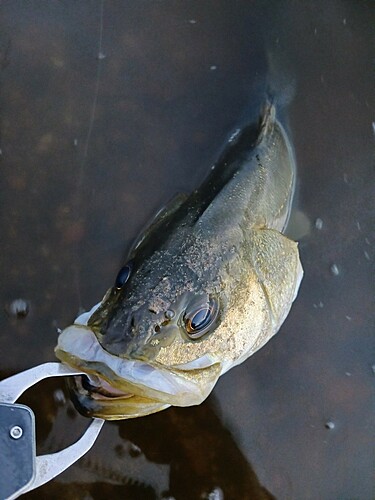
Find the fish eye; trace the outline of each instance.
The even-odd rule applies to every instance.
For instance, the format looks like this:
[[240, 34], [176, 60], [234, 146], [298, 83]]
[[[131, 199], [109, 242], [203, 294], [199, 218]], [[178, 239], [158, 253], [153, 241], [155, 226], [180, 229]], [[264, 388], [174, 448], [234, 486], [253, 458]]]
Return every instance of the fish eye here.
[[199, 339], [205, 335], [209, 331], [211, 326], [217, 317], [218, 315], [218, 309], [216, 300], [211, 299], [208, 303], [202, 304], [192, 308], [186, 311], [184, 315], [183, 320], [186, 332], [190, 339], [195, 340]]
[[115, 280], [115, 284], [114, 286], [117, 290], [121, 289], [128, 280], [130, 276], [131, 272], [131, 263], [128, 263], [120, 269]]

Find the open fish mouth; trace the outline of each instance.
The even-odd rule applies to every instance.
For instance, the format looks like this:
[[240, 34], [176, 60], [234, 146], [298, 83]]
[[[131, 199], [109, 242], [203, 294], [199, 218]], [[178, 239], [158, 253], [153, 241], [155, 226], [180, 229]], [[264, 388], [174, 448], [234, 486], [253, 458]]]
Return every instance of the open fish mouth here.
[[210, 393], [221, 373], [221, 364], [211, 356], [204, 356], [188, 365], [167, 367], [136, 359], [122, 358], [108, 353], [100, 344], [92, 330], [85, 325], [75, 324], [65, 329], [60, 335], [55, 352], [58, 358], [65, 363], [87, 374], [75, 377], [71, 388], [73, 400], [79, 411], [88, 416], [94, 416], [112, 420], [138, 417], [160, 411], [171, 406], [188, 406], [200, 404]]
[[112, 386], [102, 378], [98, 376], [92, 375], [84, 375], [75, 377], [76, 384], [82, 391], [86, 391], [94, 399], [100, 400], [129, 398], [134, 396], [134, 394], [124, 392]]
[[110, 420], [115, 420], [133, 418], [150, 414], [160, 411], [169, 407], [170, 405], [162, 403], [154, 399], [141, 397], [133, 393], [122, 391], [112, 386], [105, 380], [99, 376], [87, 374], [69, 379], [72, 400], [76, 407], [83, 415], [91, 417], [98, 417]]

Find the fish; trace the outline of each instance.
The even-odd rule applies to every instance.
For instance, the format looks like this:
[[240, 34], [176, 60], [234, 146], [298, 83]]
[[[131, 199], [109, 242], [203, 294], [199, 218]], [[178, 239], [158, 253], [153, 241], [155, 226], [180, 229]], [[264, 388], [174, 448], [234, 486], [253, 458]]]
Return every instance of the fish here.
[[187, 196], [178, 196], [160, 212], [150, 226], [131, 248], [125, 264], [101, 302], [79, 317], [59, 335], [55, 353], [58, 359], [88, 375], [75, 377], [71, 391], [73, 402], [81, 414], [112, 420], [134, 418], [157, 412], [172, 406], [186, 407], [201, 404], [212, 391], [220, 376], [246, 360], [268, 342], [278, 331], [286, 318], [297, 295], [303, 273], [297, 244], [284, 234], [291, 211], [296, 181], [296, 165], [293, 147], [286, 131], [276, 114], [276, 104], [267, 100], [262, 109], [259, 119], [238, 129], [232, 134], [200, 187]]

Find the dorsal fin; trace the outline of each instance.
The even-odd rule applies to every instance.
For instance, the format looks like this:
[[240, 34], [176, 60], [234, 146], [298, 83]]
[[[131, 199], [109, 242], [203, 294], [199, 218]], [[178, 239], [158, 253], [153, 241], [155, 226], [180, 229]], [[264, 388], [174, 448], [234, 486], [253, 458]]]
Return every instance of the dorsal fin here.
[[158, 229], [163, 224], [166, 219], [178, 210], [188, 197], [189, 196], [183, 193], [178, 193], [163, 207], [156, 213], [152, 219], [139, 234], [134, 241], [128, 253], [130, 259], [132, 256], [142, 243], [150, 234]]

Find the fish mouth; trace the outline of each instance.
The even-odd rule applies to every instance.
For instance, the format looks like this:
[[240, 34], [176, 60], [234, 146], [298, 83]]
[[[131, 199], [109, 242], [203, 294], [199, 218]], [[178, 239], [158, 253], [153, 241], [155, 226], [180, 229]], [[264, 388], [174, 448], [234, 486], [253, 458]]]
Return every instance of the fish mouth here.
[[83, 415], [89, 417], [96, 417], [108, 420], [117, 420], [134, 418], [151, 414], [160, 411], [171, 406], [150, 398], [144, 398], [132, 393], [122, 391], [112, 386], [105, 380], [99, 376], [87, 374], [70, 378], [69, 382], [71, 397], [76, 409]]
[[177, 366], [165, 366], [136, 359], [122, 358], [111, 354], [103, 348], [92, 330], [85, 325], [75, 324], [65, 329], [60, 335], [55, 350], [56, 356], [63, 362], [88, 375], [74, 377], [71, 386], [72, 399], [78, 410], [86, 416], [99, 417], [109, 420], [133, 418], [150, 414], [174, 406], [188, 406], [200, 404], [208, 396], [221, 374], [221, 364], [208, 354], [189, 364]]
[[102, 400], [123, 398], [130, 397], [134, 396], [134, 394], [124, 392], [112, 386], [102, 378], [98, 376], [89, 375], [83, 375], [74, 377], [77, 385], [82, 391], [86, 390], [85, 391], [90, 394], [93, 399]]

